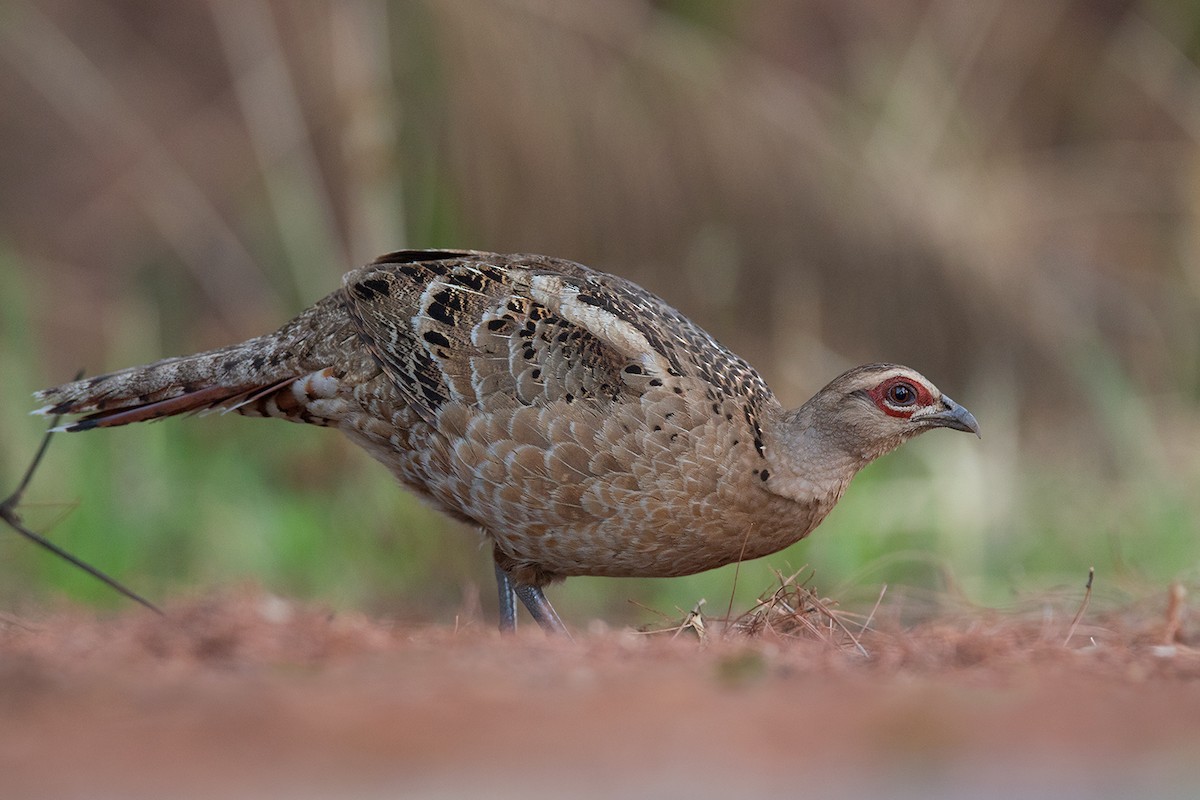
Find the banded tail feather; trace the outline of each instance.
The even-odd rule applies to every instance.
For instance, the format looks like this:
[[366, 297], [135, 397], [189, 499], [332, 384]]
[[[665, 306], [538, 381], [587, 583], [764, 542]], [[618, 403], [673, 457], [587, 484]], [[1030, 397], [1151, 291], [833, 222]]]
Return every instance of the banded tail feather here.
[[[304, 415], [304, 407], [313, 400], [331, 394], [329, 370], [307, 372], [270, 355], [272, 349], [260, 338], [235, 346], [184, 357], [172, 358], [99, 376], [82, 379], [35, 393], [35, 398], [45, 404], [33, 413], [48, 415], [81, 415], [80, 419], [55, 428], [61, 431], [78, 431], [122, 425], [180, 415], [219, 411], [290, 419]], [[320, 422], [315, 419], [296, 419], [301, 422]]]

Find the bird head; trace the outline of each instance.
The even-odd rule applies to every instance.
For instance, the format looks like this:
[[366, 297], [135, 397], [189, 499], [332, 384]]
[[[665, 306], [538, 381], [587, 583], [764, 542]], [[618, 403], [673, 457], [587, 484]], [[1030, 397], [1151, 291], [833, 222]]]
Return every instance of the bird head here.
[[798, 412], [808, 435], [814, 435], [825, 447], [833, 447], [866, 463], [919, 434], [935, 428], [947, 428], [981, 435], [978, 423], [970, 412], [940, 391], [932, 382], [913, 369], [895, 364], [871, 364], [854, 368], [837, 377], [809, 400]]
[[939, 390], [931, 381], [909, 367], [883, 363], [855, 367], [834, 379], [798, 409], [785, 415], [768, 438], [774, 446], [769, 449], [781, 480], [775, 483], [781, 493], [798, 496], [811, 491], [833, 491], [838, 492], [860, 468], [927, 430], [946, 428], [979, 434], [979, 426], [972, 414]]

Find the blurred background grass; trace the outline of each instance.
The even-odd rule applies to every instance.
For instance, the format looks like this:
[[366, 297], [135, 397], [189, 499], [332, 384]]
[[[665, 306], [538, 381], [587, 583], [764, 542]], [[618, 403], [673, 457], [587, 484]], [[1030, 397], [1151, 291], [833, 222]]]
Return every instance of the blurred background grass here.
[[[1083, 579], [1095, 564], [1101, 593], [1134, 593], [1198, 574], [1200, 388], [1200, 3], [1163, 1], [707, 2], [410, 2], [118, 1], [8, 0], [0, 9], [0, 401], [0, 489], [15, 485], [42, 431], [28, 394], [86, 367], [92, 374], [262, 334], [337, 286], [342, 272], [393, 248], [444, 246], [557, 254], [629, 277], [664, 296], [757, 366], [786, 404], [797, 404], [850, 364], [889, 359], [914, 365], [977, 414], [986, 438], [931, 434], [867, 469], [818, 533], [787, 552], [741, 566], [736, 588], [743, 603], [772, 584], [772, 571], [810, 566], [825, 594], [872, 598], [888, 583], [994, 605]], [[278, 592], [405, 617], [450, 620], [479, 594], [492, 607], [490, 558], [473, 533], [421, 507], [368, 458], [330, 432], [242, 418], [206, 418], [57, 437], [23, 509], [32, 526], [153, 598], [252, 578]], [[552, 594], [564, 615], [650, 620], [630, 599], [673, 613], [703, 597], [720, 613], [735, 581], [729, 568], [670, 582], [573, 579]], [[8, 607], [60, 598], [114, 605], [107, 590], [14, 536], [0, 537], [0, 602]]]

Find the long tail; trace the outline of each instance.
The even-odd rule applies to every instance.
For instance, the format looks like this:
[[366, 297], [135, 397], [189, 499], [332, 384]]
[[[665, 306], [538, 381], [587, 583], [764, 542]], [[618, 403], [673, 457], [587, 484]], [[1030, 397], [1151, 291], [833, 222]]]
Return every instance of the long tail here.
[[35, 412], [48, 415], [86, 415], [81, 419], [63, 426], [59, 430], [76, 431], [113, 426], [212, 409], [235, 410], [271, 396], [306, 374], [276, 336], [266, 336], [224, 348], [194, 355], [167, 359], [147, 365], [80, 380], [37, 392], [34, 397], [46, 404]]
[[325, 415], [327, 400], [338, 395], [344, 363], [338, 372], [333, 366], [353, 354], [356, 334], [338, 293], [333, 293], [299, 314], [276, 332], [220, 349], [161, 361], [76, 381], [35, 393], [35, 397], [45, 405], [34, 413], [53, 415], [84, 415], [57, 430], [79, 431], [211, 410], [233, 411], [250, 416], [268, 416], [321, 425], [335, 424], [334, 419]]

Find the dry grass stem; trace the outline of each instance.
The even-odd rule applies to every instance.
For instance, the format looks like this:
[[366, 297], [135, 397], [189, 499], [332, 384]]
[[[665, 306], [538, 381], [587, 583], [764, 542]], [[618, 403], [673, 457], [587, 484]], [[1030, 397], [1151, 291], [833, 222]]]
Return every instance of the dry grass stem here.
[[1075, 632], [1080, 620], [1085, 612], [1089, 604], [1091, 596], [1095, 572], [1095, 567], [1089, 568], [1089, 575], [1086, 583], [1085, 592], [1082, 602], [1072, 621], [1065, 639], [1062, 646], [1067, 646]]

